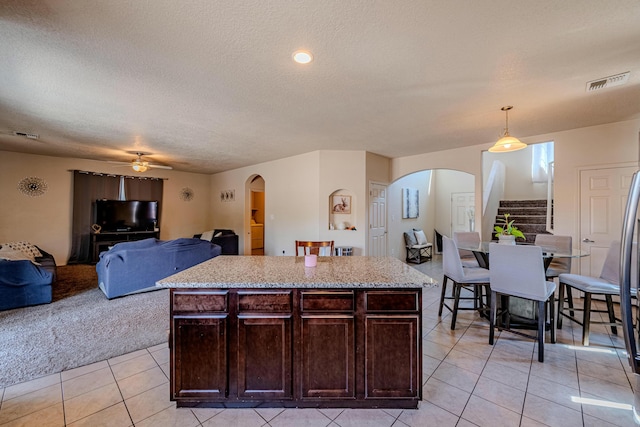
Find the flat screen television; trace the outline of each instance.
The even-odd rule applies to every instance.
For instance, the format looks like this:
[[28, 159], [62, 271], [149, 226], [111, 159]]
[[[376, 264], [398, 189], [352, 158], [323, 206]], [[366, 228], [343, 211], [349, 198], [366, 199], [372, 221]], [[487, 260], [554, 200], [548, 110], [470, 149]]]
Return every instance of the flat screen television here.
[[108, 232], [121, 231], [153, 231], [157, 225], [158, 215], [158, 201], [141, 201], [131, 200], [127, 201], [102, 199], [96, 201], [95, 211], [96, 219], [95, 223], [99, 225], [102, 231]]

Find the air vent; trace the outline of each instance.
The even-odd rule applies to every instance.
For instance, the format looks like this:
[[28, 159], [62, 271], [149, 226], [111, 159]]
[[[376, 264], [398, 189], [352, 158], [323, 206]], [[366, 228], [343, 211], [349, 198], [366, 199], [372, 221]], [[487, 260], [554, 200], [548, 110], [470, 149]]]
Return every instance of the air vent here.
[[631, 72], [627, 72], [592, 81], [586, 83], [586, 91], [589, 92], [617, 86], [627, 83], [630, 73]]
[[28, 138], [30, 139], [37, 140], [39, 139], [39, 135], [34, 133], [29, 133], [17, 131], [12, 132], [15, 136], [19, 136]]

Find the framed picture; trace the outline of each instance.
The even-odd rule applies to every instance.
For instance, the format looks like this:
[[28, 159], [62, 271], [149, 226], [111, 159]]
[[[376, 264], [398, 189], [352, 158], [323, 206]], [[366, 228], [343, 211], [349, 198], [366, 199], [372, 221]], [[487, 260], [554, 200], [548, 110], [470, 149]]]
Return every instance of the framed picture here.
[[221, 202], [230, 202], [235, 200], [235, 190], [224, 190], [220, 192], [220, 198]]
[[351, 214], [351, 196], [345, 195], [333, 195], [332, 198], [331, 212], [334, 214]]
[[412, 188], [402, 188], [402, 219], [411, 218], [418, 218], [419, 214], [419, 190]]

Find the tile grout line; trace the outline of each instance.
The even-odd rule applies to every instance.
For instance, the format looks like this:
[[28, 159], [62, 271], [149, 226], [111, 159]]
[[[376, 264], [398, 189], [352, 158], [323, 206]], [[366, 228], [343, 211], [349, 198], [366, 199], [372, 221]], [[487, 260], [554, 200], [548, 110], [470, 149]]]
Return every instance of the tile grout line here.
[[[445, 361], [446, 357], [452, 352], [455, 347], [466, 333], [473, 323], [473, 322], [465, 327], [465, 332], [461, 334], [460, 338], [456, 339], [456, 344], [447, 352], [445, 356], [440, 362], [436, 368], [426, 381], [424, 382], [423, 387], [433, 375], [437, 370]], [[452, 412], [447, 409], [442, 407], [434, 402], [428, 401], [431, 404], [451, 414], [459, 419], [462, 419], [462, 414], [466, 408], [471, 397], [473, 393], [473, 389], [469, 394], [469, 398], [468, 398], [462, 411], [460, 416]], [[453, 387], [466, 393], [466, 391], [456, 386], [435, 378], [436, 380], [441, 381], [449, 386]], [[437, 324], [443, 324], [442, 319]], [[455, 365], [452, 365], [460, 369], [464, 369], [465, 368], [460, 368]], [[474, 384], [474, 390], [477, 383], [477, 381], [475, 386]], [[487, 361], [484, 365], [486, 366]], [[479, 373], [479, 378], [481, 375]], [[431, 330], [435, 329], [435, 327]], [[493, 348], [492, 350], [491, 352], [493, 352]], [[447, 317], [449, 316], [444, 316]], [[487, 360], [488, 362], [488, 357]], [[483, 369], [484, 371], [484, 366]]]
[[[133, 420], [132, 415], [127, 405], [118, 380], [115, 376], [115, 374], [113, 371], [113, 366], [107, 359], [107, 363], [109, 367], [112, 376], [114, 380], [119, 393], [122, 399], [122, 401], [132, 426], [136, 426]], [[148, 349], [147, 348], [147, 353], [149, 353]]]
[[[463, 415], [466, 408], [470, 401], [472, 396], [474, 396], [474, 392], [476, 388], [478, 383], [482, 377], [482, 374], [486, 368], [486, 367], [491, 356], [495, 350], [495, 345], [499, 340], [501, 334], [498, 334], [495, 341], [494, 345], [491, 345], [491, 350], [485, 362], [481, 371], [478, 375], [478, 381], [475, 383], [473, 388], [469, 394], [469, 397], [466, 402], [463, 409], [462, 408], [461, 414], [458, 418], [463, 420]], [[501, 405], [495, 403], [476, 395], [476, 397], [483, 400], [491, 403], [501, 407], [507, 410], [511, 411], [512, 410]], [[522, 413], [520, 413], [520, 425], [522, 422]], [[468, 327], [465, 333], [468, 331]], [[526, 391], [525, 393], [525, 399], [526, 397]], [[523, 403], [524, 406], [524, 400]]]

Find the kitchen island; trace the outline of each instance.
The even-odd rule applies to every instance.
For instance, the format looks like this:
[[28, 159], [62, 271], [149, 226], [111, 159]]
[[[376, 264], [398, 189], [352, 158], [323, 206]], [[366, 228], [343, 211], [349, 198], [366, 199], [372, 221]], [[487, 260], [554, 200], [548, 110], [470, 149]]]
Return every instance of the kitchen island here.
[[375, 407], [416, 408], [421, 397], [422, 360], [421, 329], [422, 288], [436, 284], [432, 279], [394, 258], [382, 257], [319, 257], [316, 267], [305, 267], [304, 257], [220, 256], [157, 282], [157, 286], [170, 288], [170, 392], [178, 407]]

